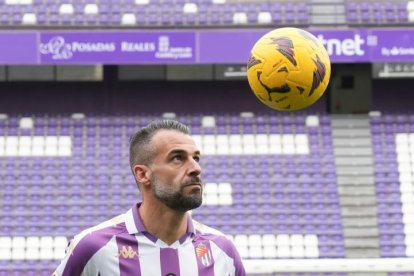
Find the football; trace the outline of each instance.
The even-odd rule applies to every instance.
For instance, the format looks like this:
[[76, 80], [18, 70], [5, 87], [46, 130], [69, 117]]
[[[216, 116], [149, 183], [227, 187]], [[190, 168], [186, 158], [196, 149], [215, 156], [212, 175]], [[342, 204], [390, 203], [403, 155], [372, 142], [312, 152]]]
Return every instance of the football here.
[[258, 40], [252, 48], [250, 57], [247, 66], [247, 75], [250, 88], [260, 101], [269, 107], [281, 111], [294, 111], [303, 109], [315, 103], [324, 93], [329, 83], [331, 68], [329, 55], [320, 40], [310, 33], [301, 29], [288, 27], [276, 29], [267, 33]]

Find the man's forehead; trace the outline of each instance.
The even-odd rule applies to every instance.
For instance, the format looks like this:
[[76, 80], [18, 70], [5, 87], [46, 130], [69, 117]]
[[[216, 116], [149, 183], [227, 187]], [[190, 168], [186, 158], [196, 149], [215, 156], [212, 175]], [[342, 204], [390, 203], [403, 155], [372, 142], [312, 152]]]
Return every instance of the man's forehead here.
[[168, 150], [174, 148], [182, 146], [187, 146], [196, 147], [196, 145], [193, 139], [190, 135], [174, 130], [159, 130], [154, 136], [153, 140], [156, 147], [164, 148]]

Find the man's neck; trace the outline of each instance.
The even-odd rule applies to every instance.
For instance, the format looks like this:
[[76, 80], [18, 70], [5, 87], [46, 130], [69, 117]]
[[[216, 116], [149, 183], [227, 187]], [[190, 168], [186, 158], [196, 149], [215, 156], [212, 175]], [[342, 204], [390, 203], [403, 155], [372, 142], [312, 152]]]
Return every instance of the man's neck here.
[[153, 204], [155, 203], [147, 204], [146, 205], [145, 200], [141, 205], [138, 210], [140, 216], [145, 227], [149, 233], [166, 243], [166, 244], [170, 245], [178, 240], [186, 233], [187, 227], [187, 213], [180, 212], [174, 211], [162, 204]]

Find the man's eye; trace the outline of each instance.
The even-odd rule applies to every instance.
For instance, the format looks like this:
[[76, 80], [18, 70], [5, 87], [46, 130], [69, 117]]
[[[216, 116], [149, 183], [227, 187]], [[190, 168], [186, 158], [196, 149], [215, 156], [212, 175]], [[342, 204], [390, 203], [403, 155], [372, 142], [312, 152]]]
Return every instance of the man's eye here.
[[200, 157], [199, 156], [195, 156], [194, 159], [196, 162], [200, 162]]
[[183, 159], [181, 155], [177, 155], [173, 157], [173, 160], [176, 160], [181, 161]]

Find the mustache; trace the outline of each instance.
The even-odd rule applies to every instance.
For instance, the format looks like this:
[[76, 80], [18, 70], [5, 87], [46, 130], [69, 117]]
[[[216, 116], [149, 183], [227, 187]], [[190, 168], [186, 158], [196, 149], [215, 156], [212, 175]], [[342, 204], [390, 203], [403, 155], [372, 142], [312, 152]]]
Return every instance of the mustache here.
[[201, 177], [197, 176], [194, 176], [184, 181], [181, 186], [183, 187], [188, 186], [194, 184], [198, 184], [202, 186], [203, 186], [203, 180], [202, 182]]

